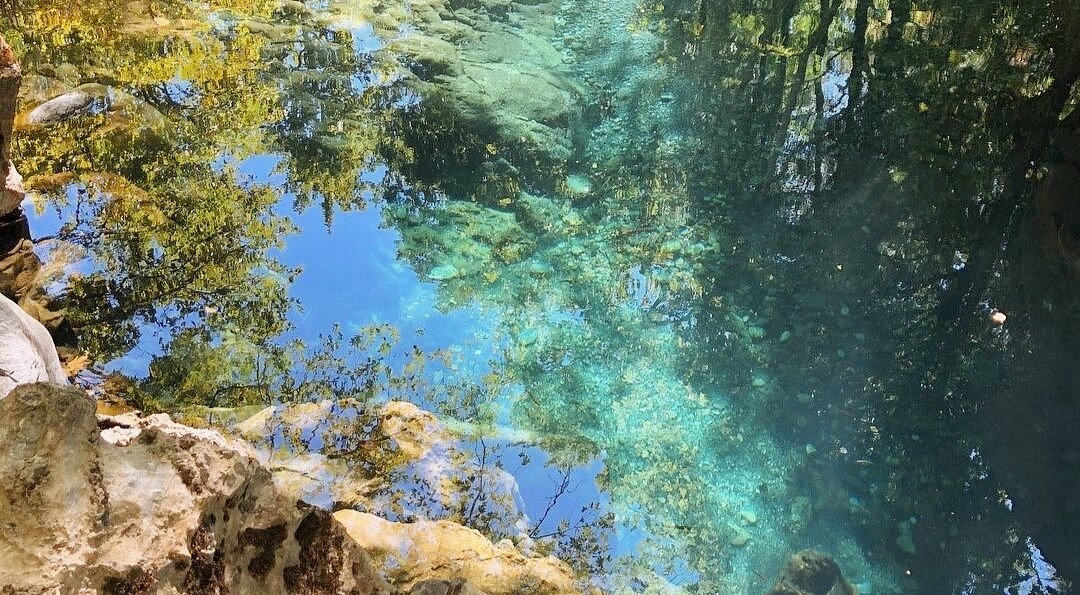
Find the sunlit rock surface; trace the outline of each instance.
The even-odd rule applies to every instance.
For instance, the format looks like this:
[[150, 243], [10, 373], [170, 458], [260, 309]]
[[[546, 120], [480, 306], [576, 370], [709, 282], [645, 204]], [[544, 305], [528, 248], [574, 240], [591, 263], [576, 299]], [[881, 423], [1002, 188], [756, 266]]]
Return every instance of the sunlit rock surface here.
[[297, 505], [274, 490], [269, 472], [257, 462], [250, 448], [211, 431], [196, 430], [173, 423], [165, 416], [96, 418], [94, 402], [82, 393], [41, 383], [17, 388], [0, 405], [0, 471], [6, 479], [0, 493], [0, 590], [26, 593], [95, 592], [382, 593], [391, 592], [365, 554], [324, 511]]
[[[348, 522], [344, 528], [326, 511], [300, 503], [275, 488], [271, 472], [259, 462], [251, 446], [213, 431], [185, 427], [162, 415], [95, 416], [95, 403], [81, 391], [40, 383], [19, 387], [0, 403], [0, 472], [5, 478], [0, 497], [0, 591], [26, 593], [78, 592], [315, 593], [518, 593], [527, 585], [537, 593], [574, 593], [572, 573], [566, 565], [552, 558], [526, 558], [507, 541], [494, 545], [478, 532], [453, 523], [401, 524], [346, 510], [337, 514]], [[387, 547], [410, 546], [390, 556]]]
[[18, 384], [46, 381], [61, 384], [67, 384], [66, 376], [60, 364], [56, 349], [48, 332], [42, 324], [31, 317], [16, 304], [0, 293], [0, 400]]
[[448, 521], [419, 521], [415, 523], [393, 523], [373, 515], [350, 510], [340, 510], [333, 517], [344, 525], [348, 533], [382, 566], [386, 568], [392, 582], [409, 588], [422, 579], [462, 577], [487, 593], [511, 595], [520, 593], [553, 594], [575, 592], [572, 573], [567, 565], [553, 558], [527, 558], [507, 540], [494, 544], [477, 531]]

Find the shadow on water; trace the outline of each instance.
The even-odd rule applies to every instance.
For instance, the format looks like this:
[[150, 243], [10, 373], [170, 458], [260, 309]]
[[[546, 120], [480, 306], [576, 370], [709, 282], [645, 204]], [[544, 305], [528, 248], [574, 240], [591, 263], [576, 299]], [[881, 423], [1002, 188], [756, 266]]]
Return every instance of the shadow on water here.
[[[860, 0], [459, 2], [281, 4], [232, 0], [210, 12], [179, 2], [149, 2], [141, 12], [91, 0], [62, 20], [50, 2], [25, 0], [21, 22], [5, 30], [28, 67], [24, 106], [80, 91], [83, 104], [46, 125], [22, 115], [18, 153], [32, 189], [58, 212], [55, 237], [38, 245], [58, 262], [81, 262], [79, 275], [54, 276], [83, 348], [103, 364], [149, 342], [151, 375], [128, 369], [127, 396], [145, 407], [231, 406], [333, 397], [410, 397], [468, 425], [469, 446], [496, 444], [509, 459], [519, 447], [568, 474], [595, 475], [595, 526], [579, 554], [620, 556], [597, 585], [639, 592], [676, 585], [700, 593], [761, 591], [789, 552], [809, 545], [829, 552], [864, 593], [1060, 593], [1077, 574], [1076, 522], [1075, 370], [1080, 221], [1074, 195], [1080, 164], [1080, 10], [1062, 0], [1038, 7], [959, 1]], [[327, 329], [306, 327], [296, 297], [322, 321], [378, 320], [389, 325], [354, 345], [370, 357], [337, 360], [305, 345]], [[415, 325], [392, 292], [411, 295], [410, 312], [440, 328], [410, 355], [397, 355], [379, 333]], [[285, 380], [301, 366], [322, 366], [347, 380], [324, 389]], [[536, 477], [520, 478], [532, 520], [543, 513]], [[407, 514], [451, 515], [452, 504], [428, 510], [412, 501]], [[407, 368], [429, 352], [446, 366]], [[455, 363], [441, 357], [441, 341], [457, 347]], [[323, 226], [334, 239], [311, 241]]]

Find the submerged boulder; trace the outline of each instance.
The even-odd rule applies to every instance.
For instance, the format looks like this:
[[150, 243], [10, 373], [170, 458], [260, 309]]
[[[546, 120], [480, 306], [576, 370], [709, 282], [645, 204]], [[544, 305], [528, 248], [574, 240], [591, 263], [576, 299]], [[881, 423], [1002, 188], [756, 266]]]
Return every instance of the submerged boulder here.
[[[489, 534], [511, 536], [527, 550], [532, 543], [528, 536], [529, 520], [519, 505], [521, 498], [515, 478], [507, 471], [475, 457], [472, 449], [433, 414], [407, 402], [391, 401], [377, 406], [349, 400], [268, 407], [234, 426], [237, 431], [256, 446], [274, 471], [274, 480], [280, 490], [294, 498], [318, 505], [355, 508], [391, 518], [445, 518], [473, 524]], [[481, 506], [486, 513], [467, 520], [459, 514], [472, 501]], [[481, 495], [474, 492], [484, 486]]]
[[168, 127], [168, 121], [160, 111], [145, 101], [117, 88], [95, 83], [87, 83], [47, 100], [20, 117], [20, 122], [34, 126], [50, 125], [74, 119], [89, 114], [106, 114], [113, 124], [139, 129], [162, 131]]
[[74, 90], [55, 97], [39, 105], [29, 112], [26, 117], [26, 123], [39, 125], [61, 122], [75, 117], [89, 111], [94, 100], [93, 96], [81, 90]]
[[779, 577], [776, 584], [766, 595], [858, 595], [858, 590], [845, 580], [836, 562], [826, 555], [811, 549], [806, 549], [793, 554], [788, 560]]

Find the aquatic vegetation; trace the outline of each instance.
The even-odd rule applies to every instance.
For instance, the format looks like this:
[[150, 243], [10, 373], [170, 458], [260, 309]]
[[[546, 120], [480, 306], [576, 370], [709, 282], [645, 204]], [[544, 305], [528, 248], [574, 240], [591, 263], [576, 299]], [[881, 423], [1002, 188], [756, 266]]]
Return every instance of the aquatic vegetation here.
[[[55, 239], [83, 246], [89, 263], [66, 280], [66, 298], [84, 346], [103, 361], [132, 349], [141, 333], [157, 333], [163, 349], [133, 389], [160, 406], [329, 401], [342, 424], [328, 442], [361, 451], [378, 427], [352, 424], [366, 404], [391, 396], [428, 404], [471, 428], [483, 460], [505, 432], [543, 447], [561, 470], [593, 468], [603, 501], [590, 501], [583, 530], [536, 546], [605, 560], [600, 587], [672, 584], [701, 593], [765, 590], [764, 576], [807, 543], [824, 544], [850, 580], [875, 593], [1058, 589], [1039, 570], [1043, 548], [1068, 577], [1076, 573], [1074, 547], [1055, 528], [1074, 483], [1056, 479], [1080, 459], [1053, 446], [1071, 421], [1069, 355], [1075, 350], [1077, 234], [1069, 191], [1075, 178], [1079, 10], [1058, 1], [1037, 12], [992, 3], [807, 0], [730, 3], [613, 0], [421, 2], [224, 3], [210, 10], [167, 1], [160, 14], [126, 13], [92, 1], [69, 25], [55, 22], [55, 6], [36, 0], [14, 40], [31, 68], [20, 141], [29, 183], [65, 222]], [[340, 210], [377, 208], [396, 253], [443, 314], [472, 308], [490, 325], [475, 351], [395, 354], [392, 327], [375, 325], [348, 349], [339, 332], [318, 350], [282, 339], [295, 328], [288, 288], [304, 276], [282, 263], [293, 228], [284, 199], [298, 212], [318, 204], [330, 232]], [[436, 507], [396, 503], [393, 514], [457, 515], [499, 537], [498, 520], [518, 513], [464, 514], [467, 497]], [[366, 479], [391, 472], [396, 454], [374, 448]], [[1046, 396], [1045, 412], [1017, 406], [1028, 382]], [[261, 181], [244, 179], [245, 163], [272, 161]], [[489, 475], [474, 472], [460, 493], [482, 492]], [[523, 542], [551, 531], [535, 526], [513, 534]], [[1034, 450], [1054, 457], [1051, 465], [1028, 464]], [[293, 434], [295, 453], [317, 449]]]

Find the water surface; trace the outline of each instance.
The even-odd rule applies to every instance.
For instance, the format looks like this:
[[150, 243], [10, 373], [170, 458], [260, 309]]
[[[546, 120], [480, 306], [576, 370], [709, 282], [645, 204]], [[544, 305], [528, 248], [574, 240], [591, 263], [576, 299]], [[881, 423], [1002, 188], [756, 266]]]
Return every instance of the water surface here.
[[[33, 224], [43, 254], [77, 263], [60, 285], [84, 350], [132, 378], [139, 404], [173, 410], [198, 405], [228, 407], [343, 395], [410, 399], [470, 426], [472, 444], [516, 474], [532, 541], [572, 560], [594, 586], [615, 592], [762, 593], [788, 554], [808, 546], [829, 553], [863, 593], [1062, 593], [1077, 572], [1074, 423], [1078, 220], [1070, 191], [1077, 176], [1078, 9], [1063, 1], [1033, 8], [1014, 3], [802, 0], [728, 2], [615, 0], [347, 2], [158, 2], [121, 7], [90, 0], [62, 15], [48, 0], [27, 1], [19, 21], [4, 26], [26, 66], [25, 110], [78, 87], [93, 98], [83, 110], [48, 126], [23, 123], [17, 148], [43, 217]], [[341, 361], [301, 357], [336, 327], [363, 357]], [[321, 368], [322, 386], [284, 382], [306, 364]], [[494, 537], [526, 538], [498, 524], [477, 522]], [[565, 492], [545, 517], [551, 494]]]

